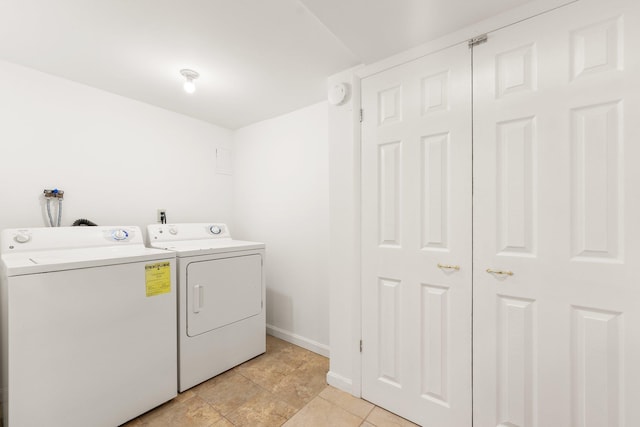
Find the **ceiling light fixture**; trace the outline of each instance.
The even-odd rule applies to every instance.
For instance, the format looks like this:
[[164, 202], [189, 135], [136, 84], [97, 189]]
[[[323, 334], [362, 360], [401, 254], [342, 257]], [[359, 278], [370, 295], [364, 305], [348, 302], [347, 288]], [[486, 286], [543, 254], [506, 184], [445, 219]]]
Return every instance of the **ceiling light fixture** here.
[[187, 69], [180, 70], [181, 75], [185, 77], [185, 81], [183, 87], [186, 93], [191, 94], [195, 92], [195, 87], [194, 80], [199, 77], [199, 73], [193, 70]]

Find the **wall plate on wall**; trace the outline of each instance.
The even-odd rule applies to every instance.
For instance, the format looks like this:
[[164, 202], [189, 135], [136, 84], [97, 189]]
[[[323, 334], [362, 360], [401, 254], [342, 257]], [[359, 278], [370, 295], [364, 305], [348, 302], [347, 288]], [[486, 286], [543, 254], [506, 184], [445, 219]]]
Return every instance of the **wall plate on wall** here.
[[348, 93], [348, 89], [347, 84], [343, 83], [338, 83], [329, 89], [328, 94], [328, 102], [332, 105], [340, 105], [346, 101]]

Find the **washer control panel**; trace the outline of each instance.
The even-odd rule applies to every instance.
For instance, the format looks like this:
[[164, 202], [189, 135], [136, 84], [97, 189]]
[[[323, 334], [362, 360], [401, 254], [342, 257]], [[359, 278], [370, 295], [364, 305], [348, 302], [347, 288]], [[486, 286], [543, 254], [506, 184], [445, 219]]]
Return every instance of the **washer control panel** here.
[[118, 226], [39, 227], [33, 228], [5, 229], [0, 232], [0, 253], [36, 251], [70, 249], [103, 247], [117, 245], [144, 245], [142, 234], [137, 226]]
[[132, 227], [105, 227], [103, 237], [109, 242], [119, 244], [128, 243], [136, 239], [136, 229]]
[[27, 230], [20, 230], [14, 235], [13, 239], [16, 243], [21, 244], [29, 242], [31, 239], [31, 235], [29, 231]]
[[111, 236], [115, 241], [122, 241], [127, 240], [129, 236], [129, 232], [127, 230], [123, 229], [116, 229], [112, 231]]

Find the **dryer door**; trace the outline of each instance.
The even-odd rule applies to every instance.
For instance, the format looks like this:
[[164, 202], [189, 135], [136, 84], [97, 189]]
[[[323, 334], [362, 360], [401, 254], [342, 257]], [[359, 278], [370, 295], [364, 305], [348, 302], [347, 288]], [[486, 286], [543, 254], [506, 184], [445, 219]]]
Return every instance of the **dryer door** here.
[[262, 263], [260, 254], [249, 255], [209, 260], [190, 263], [187, 267], [187, 335], [192, 337], [259, 314], [262, 309]]

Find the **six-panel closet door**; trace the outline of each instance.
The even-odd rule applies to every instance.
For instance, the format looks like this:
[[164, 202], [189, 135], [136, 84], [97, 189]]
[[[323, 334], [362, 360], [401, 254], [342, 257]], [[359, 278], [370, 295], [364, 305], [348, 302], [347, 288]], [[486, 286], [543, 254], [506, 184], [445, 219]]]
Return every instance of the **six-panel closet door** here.
[[465, 43], [362, 80], [363, 121], [362, 136], [362, 394], [364, 398], [425, 426], [469, 426], [471, 422], [471, 153], [471, 54]]
[[[633, 426], [640, 424], [640, 280], [640, 6], [637, 0], [584, 0], [489, 34], [488, 41], [470, 50], [462, 44], [362, 80], [362, 174], [362, 396], [424, 426], [470, 427], [472, 387], [474, 427]], [[471, 158], [471, 55], [473, 59], [473, 165]]]
[[473, 49], [474, 97], [474, 285], [473, 305], [474, 427], [530, 427], [567, 426], [615, 427], [640, 425], [640, 181], [640, 52], [640, 3], [636, 0], [612, 1], [585, 0], [488, 35], [488, 42]]

